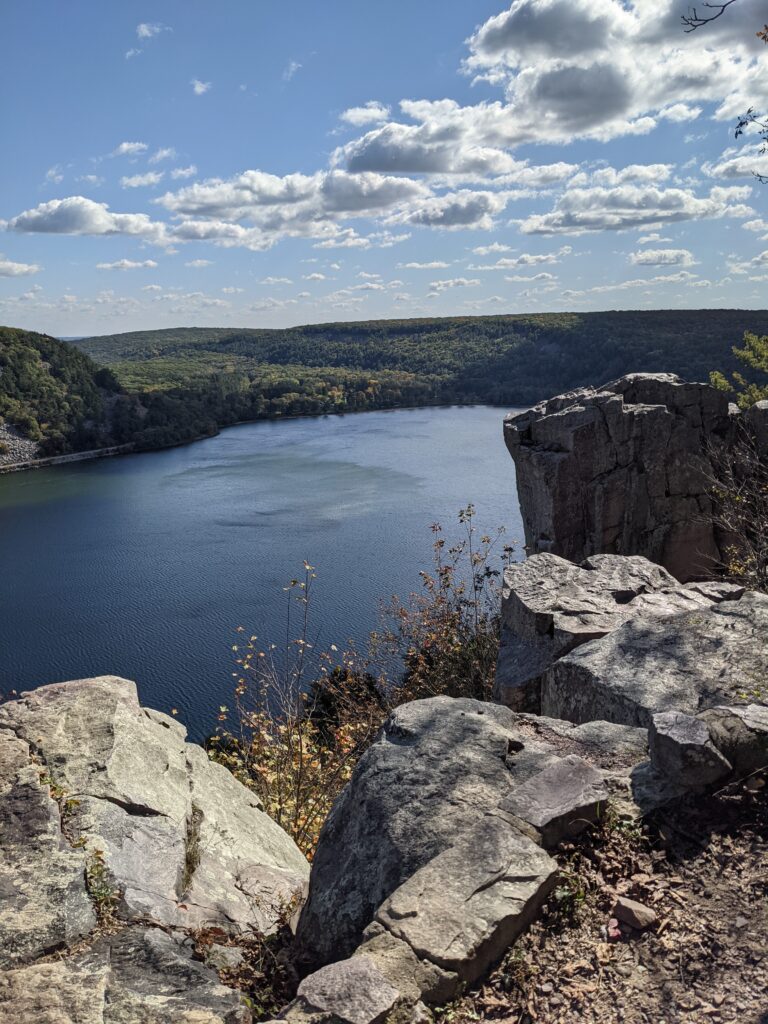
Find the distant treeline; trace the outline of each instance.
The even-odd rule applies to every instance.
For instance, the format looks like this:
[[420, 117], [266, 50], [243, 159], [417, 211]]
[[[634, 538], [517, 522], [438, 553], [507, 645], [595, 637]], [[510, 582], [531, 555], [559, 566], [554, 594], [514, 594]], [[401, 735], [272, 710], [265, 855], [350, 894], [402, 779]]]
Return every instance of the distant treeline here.
[[[768, 334], [768, 311], [721, 310], [542, 314], [336, 323], [278, 330], [183, 328], [79, 339], [71, 346], [40, 335], [3, 328], [0, 341], [0, 413], [43, 442], [47, 453], [131, 442], [142, 448], [160, 447], [214, 432], [222, 426], [250, 419], [448, 403], [484, 403], [511, 406], [528, 405], [556, 393], [589, 384], [597, 384], [634, 371], [673, 372], [692, 380], [706, 380], [712, 368], [728, 372], [737, 366], [731, 350], [747, 330]], [[13, 371], [6, 373], [4, 359], [9, 354]]]

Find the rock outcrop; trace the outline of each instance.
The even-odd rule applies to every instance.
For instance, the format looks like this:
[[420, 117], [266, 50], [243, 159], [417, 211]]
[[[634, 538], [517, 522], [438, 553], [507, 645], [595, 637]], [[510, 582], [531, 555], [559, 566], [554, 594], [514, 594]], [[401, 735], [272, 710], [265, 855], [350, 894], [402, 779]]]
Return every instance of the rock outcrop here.
[[[377, 971], [374, 986], [382, 1007], [440, 1004], [453, 997], [461, 984], [474, 981], [497, 959], [531, 920], [556, 881], [555, 863], [546, 852], [595, 821], [613, 792], [631, 791], [631, 771], [645, 757], [646, 731], [598, 722], [588, 729], [471, 700], [439, 697], [404, 704], [390, 715], [379, 738], [365, 754], [323, 828], [312, 868], [309, 896], [297, 928], [298, 953], [309, 968], [316, 968], [282, 1016], [299, 1024], [314, 1006], [327, 1005], [328, 979], [348, 988], [362, 972]], [[372, 1014], [356, 1024], [374, 1021]]]
[[[0, 1018], [11, 1005], [19, 1010], [16, 1021], [158, 1022], [185, 1020], [227, 1024], [250, 1020], [237, 993], [221, 986], [215, 973], [194, 958], [186, 933], [211, 926], [228, 934], [270, 933], [282, 918], [287, 901], [305, 889], [310, 867], [291, 839], [259, 808], [257, 798], [198, 746], [185, 742], [185, 729], [172, 718], [140, 706], [134, 683], [113, 676], [44, 686], [0, 707], [0, 968]], [[67, 1008], [83, 1006], [82, 1015], [35, 1017], [36, 1007], [57, 1008], [56, 998]], [[106, 906], [115, 922], [114, 933], [99, 937], [98, 926]], [[58, 950], [62, 959], [45, 959]]]
[[[668, 571], [639, 556], [593, 555], [578, 566], [557, 555], [542, 553], [506, 567], [503, 580], [500, 648], [494, 694], [498, 701], [517, 710], [551, 714], [542, 706], [542, 686], [545, 676], [558, 659], [591, 640], [607, 636], [628, 621], [667, 619], [686, 613], [695, 613], [723, 601], [736, 601], [744, 595], [744, 587], [724, 582], [679, 583]], [[578, 721], [606, 718], [598, 714]], [[553, 712], [554, 717], [570, 718]]]
[[[508, 416], [504, 425], [505, 441], [514, 459], [528, 553], [552, 552], [577, 563], [596, 553], [639, 554], [666, 568], [682, 581], [706, 576], [721, 560], [721, 540], [706, 515], [711, 510], [708, 477], [713, 469], [706, 449], [710, 444], [728, 443], [733, 437], [736, 415], [723, 394], [706, 384], [687, 383], [671, 374], [632, 374], [598, 388], [586, 388], [550, 399], [521, 414]], [[768, 436], [768, 402], [750, 412], [750, 424], [758, 436]]]

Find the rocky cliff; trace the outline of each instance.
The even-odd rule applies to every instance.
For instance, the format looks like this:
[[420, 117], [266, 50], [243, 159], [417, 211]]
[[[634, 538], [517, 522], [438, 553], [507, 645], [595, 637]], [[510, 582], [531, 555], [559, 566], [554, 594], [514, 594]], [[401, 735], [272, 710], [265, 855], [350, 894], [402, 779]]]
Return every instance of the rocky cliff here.
[[[708, 576], [721, 561], [723, 540], [711, 524], [711, 448], [730, 445], [740, 415], [723, 394], [706, 384], [688, 383], [671, 374], [632, 374], [598, 388], [586, 388], [555, 397], [504, 421], [505, 440], [516, 465], [518, 490], [528, 553], [551, 552], [578, 563], [596, 553], [642, 555], [663, 566], [681, 581]], [[768, 436], [768, 403], [763, 402], [746, 414], [760, 438]]]

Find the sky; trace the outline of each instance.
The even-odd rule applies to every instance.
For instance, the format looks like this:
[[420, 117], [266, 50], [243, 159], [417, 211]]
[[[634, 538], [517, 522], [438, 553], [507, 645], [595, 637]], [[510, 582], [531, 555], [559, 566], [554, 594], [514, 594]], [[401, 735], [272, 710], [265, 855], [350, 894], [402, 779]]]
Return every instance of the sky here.
[[0, 322], [65, 337], [177, 326], [267, 327], [373, 318], [646, 308], [765, 307], [768, 277], [768, 189], [753, 174], [768, 171], [756, 134], [734, 139], [734, 122], [747, 108], [768, 109], [768, 46], [755, 36], [766, 20], [765, 0], [735, 0], [721, 18], [692, 34], [683, 32], [684, 0], [516, 0], [510, 7], [483, 0], [326, 0], [161, 0], [107, 4], [100, 0], [28, 0], [1, 5], [0, 28], [5, 45], [0, 70]]

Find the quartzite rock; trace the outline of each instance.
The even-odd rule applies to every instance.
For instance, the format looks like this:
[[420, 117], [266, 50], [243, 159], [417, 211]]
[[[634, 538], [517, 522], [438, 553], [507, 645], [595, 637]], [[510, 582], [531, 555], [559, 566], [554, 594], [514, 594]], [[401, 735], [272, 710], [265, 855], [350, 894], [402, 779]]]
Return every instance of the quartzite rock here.
[[712, 467], [704, 450], [706, 443], [728, 440], [733, 430], [727, 396], [707, 384], [687, 383], [672, 374], [632, 374], [598, 388], [586, 388], [561, 395], [505, 420], [505, 440], [517, 466], [517, 482], [528, 552], [548, 551], [578, 562], [597, 552], [646, 556], [683, 580], [705, 575], [720, 561], [719, 539], [705, 515], [711, 508], [708, 479]]
[[649, 618], [667, 618], [727, 600], [736, 600], [744, 594], [744, 587], [724, 582], [680, 584], [669, 572], [639, 556], [593, 555], [578, 566], [557, 555], [542, 553], [506, 567], [503, 578], [501, 639], [494, 694], [497, 700], [517, 710], [540, 711], [540, 684], [545, 673], [558, 658], [588, 641], [607, 635], [630, 619]]
[[[528, 922], [553, 882], [555, 865], [531, 839], [553, 845], [591, 821], [608, 796], [601, 775], [580, 756], [577, 740], [568, 741], [565, 754], [507, 708], [471, 700], [437, 697], [400, 706], [391, 714], [375, 744], [364, 755], [323, 828], [313, 864], [308, 899], [296, 930], [300, 953], [308, 965], [317, 966], [353, 952], [371, 932], [365, 930], [374, 920], [412, 949], [417, 961], [429, 962], [462, 979], [476, 977]], [[416, 986], [425, 1001], [435, 1000], [422, 980]], [[413, 979], [415, 966], [401, 968]]]
[[546, 674], [542, 683], [542, 714], [581, 723], [597, 719], [648, 728], [655, 712], [678, 711], [692, 716], [718, 705], [740, 704], [747, 679], [762, 680], [768, 678], [768, 596], [749, 592], [737, 601], [729, 601], [670, 619], [632, 619], [604, 638], [584, 644], [556, 662]]
[[685, 786], [693, 788], [704, 787], [728, 776], [732, 770], [731, 765], [713, 743], [707, 725], [700, 719], [674, 711], [655, 713], [649, 732], [649, 748], [651, 763], [654, 768]]
[[251, 1014], [243, 1004], [239, 993], [220, 984], [214, 972], [192, 958], [191, 944], [157, 929], [131, 927], [99, 939], [92, 947], [68, 957], [17, 967], [0, 974], [0, 1022], [11, 1024], [138, 1024], [250, 1024]]
[[473, 982], [496, 961], [535, 917], [537, 911], [553, 887], [557, 876], [557, 864], [532, 841], [512, 828], [502, 816], [487, 815], [477, 823], [471, 834], [439, 854], [404, 882], [379, 908], [376, 918], [391, 934], [407, 943], [419, 958], [430, 960], [446, 971], [455, 972], [462, 982]]
[[[294, 843], [258, 806], [256, 798], [223, 767], [211, 762], [201, 748], [185, 742], [185, 729], [172, 718], [140, 708], [134, 684], [111, 676], [42, 687], [0, 707], [0, 731], [7, 749], [34, 751], [19, 768], [21, 782], [12, 782], [8, 800], [23, 802], [42, 771], [65, 806], [67, 836], [85, 843], [84, 850], [59, 850], [57, 863], [47, 862], [51, 840], [31, 857], [38, 874], [35, 895], [68, 884], [67, 860], [77, 864], [79, 879], [48, 913], [68, 919], [57, 926], [62, 938], [88, 930], [84, 884], [83, 859], [101, 849], [111, 885], [120, 892], [120, 916], [177, 927], [216, 926], [232, 932], [252, 930], [267, 932], [275, 926], [282, 902], [307, 884], [308, 864]], [[32, 842], [40, 833], [42, 816], [53, 815], [59, 846], [65, 845], [58, 822], [58, 808], [38, 793], [28, 811], [11, 818], [14, 829]], [[8, 865], [11, 872], [31, 854], [13, 852]]]
[[9, 731], [0, 728], [0, 966], [29, 959], [73, 943], [89, 933], [96, 924], [96, 917], [85, 886], [86, 858], [83, 850], [72, 848], [62, 834], [59, 807], [51, 795], [45, 767], [32, 759], [28, 743]]
[[304, 979], [299, 987], [296, 999], [281, 1013], [281, 1017], [295, 1024], [321, 1020], [331, 1021], [335, 1024], [382, 1024], [401, 1000], [401, 995], [367, 956], [362, 955], [328, 965]]
[[[744, 707], [718, 707], [705, 711], [700, 717], [705, 724], [715, 745], [731, 764], [736, 774], [742, 776], [768, 768], [768, 708], [763, 704], [751, 704]], [[762, 677], [768, 682], [768, 676]]]

